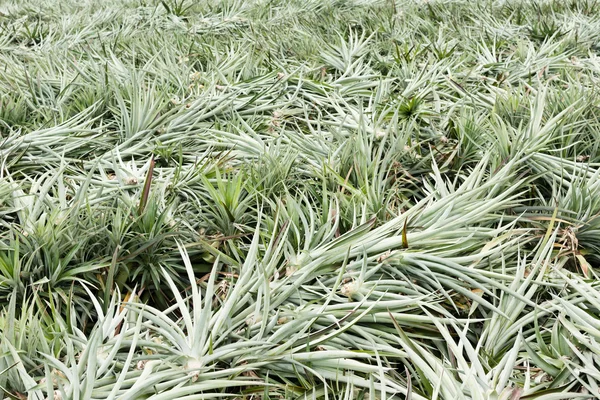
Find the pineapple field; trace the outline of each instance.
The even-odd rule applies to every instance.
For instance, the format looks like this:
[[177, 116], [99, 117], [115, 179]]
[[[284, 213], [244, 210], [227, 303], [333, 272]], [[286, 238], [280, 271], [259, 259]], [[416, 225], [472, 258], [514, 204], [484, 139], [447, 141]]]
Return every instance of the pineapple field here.
[[600, 1], [591, 0], [0, 0], [0, 399], [115, 400], [271, 399], [544, 400], [600, 398], [600, 107]]

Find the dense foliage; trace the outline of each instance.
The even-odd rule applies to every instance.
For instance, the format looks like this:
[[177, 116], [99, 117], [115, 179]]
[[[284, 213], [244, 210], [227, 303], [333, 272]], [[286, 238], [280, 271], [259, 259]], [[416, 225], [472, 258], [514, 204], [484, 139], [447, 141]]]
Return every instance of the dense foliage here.
[[570, 399], [600, 397], [600, 286], [596, 280], [600, 257], [600, 2], [593, 0], [530, 1], [412, 0], [0, 0], [0, 399], [416, 399]]

